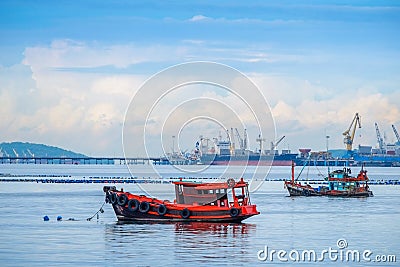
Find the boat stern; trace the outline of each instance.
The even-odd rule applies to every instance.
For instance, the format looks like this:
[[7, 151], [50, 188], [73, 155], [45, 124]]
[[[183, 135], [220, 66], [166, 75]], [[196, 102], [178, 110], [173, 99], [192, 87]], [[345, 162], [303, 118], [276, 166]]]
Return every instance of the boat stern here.
[[245, 206], [242, 206], [241, 209], [241, 214], [245, 216], [252, 216], [260, 214], [260, 213], [257, 209], [256, 205], [249, 205]]

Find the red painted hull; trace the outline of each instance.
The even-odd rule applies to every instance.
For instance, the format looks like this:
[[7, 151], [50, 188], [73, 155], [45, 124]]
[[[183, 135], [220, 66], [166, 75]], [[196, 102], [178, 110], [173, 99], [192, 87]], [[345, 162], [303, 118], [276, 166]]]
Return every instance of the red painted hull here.
[[372, 197], [373, 195], [372, 191], [367, 190], [363, 188], [359, 188], [356, 190], [352, 191], [348, 191], [328, 190], [327, 188], [323, 189], [325, 190], [319, 191], [315, 188], [313, 188], [309, 186], [302, 185], [298, 183], [289, 181], [285, 181], [285, 186], [288, 190], [290, 196], [319, 196], [342, 197]]
[[[227, 206], [223, 207], [211, 205], [197, 205], [177, 204], [148, 197], [135, 195], [128, 192], [114, 191], [106, 191], [106, 202], [111, 203], [117, 218], [120, 221], [174, 222], [178, 221], [191, 222], [240, 222], [252, 216], [259, 214], [256, 208], [256, 205], [236, 206]], [[134, 202], [139, 204], [132, 205]]]

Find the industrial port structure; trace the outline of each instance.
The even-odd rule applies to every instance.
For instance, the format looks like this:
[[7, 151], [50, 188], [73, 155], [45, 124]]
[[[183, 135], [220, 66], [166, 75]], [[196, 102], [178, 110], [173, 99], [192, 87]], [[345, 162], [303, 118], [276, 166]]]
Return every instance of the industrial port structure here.
[[[289, 166], [293, 160], [298, 165], [335, 166], [359, 166], [363, 165], [370, 166], [400, 167], [400, 136], [394, 124], [390, 125], [397, 140], [395, 143], [387, 143], [385, 136], [381, 134], [378, 124], [375, 121], [375, 127], [377, 147], [361, 145], [354, 149], [353, 146], [355, 136], [357, 129], [361, 128], [361, 116], [356, 112], [349, 126], [343, 133], [345, 149], [340, 155], [334, 155], [333, 150], [319, 151], [313, 151], [308, 148], [300, 148], [298, 153], [292, 153], [289, 149], [278, 151], [277, 147], [286, 136], [279, 137], [276, 141], [271, 141], [269, 149], [264, 149], [263, 144], [267, 140], [260, 135], [255, 139], [258, 144], [257, 150], [253, 151], [248, 148], [248, 137], [245, 129], [242, 137], [236, 127], [226, 131], [227, 138], [224, 141], [221, 136], [212, 140], [201, 136], [196, 143], [194, 151], [191, 153], [173, 152], [166, 155], [158, 157], [138, 157], [134, 158], [114, 157], [87, 157], [83, 156], [71, 157], [34, 157], [31, 152], [29, 156], [20, 156], [14, 151], [15, 156], [0, 151], [0, 164], [112, 164], [119, 165], [142, 164], [167, 165], [167, 164], [178, 165], [192, 165], [196, 164], [213, 165], [270, 165]], [[328, 144], [329, 136], [326, 136]], [[215, 145], [210, 147], [210, 143]]]
[[346, 153], [337, 157], [333, 157], [329, 150], [320, 152], [313, 152], [309, 149], [300, 149], [300, 156], [298, 159], [297, 163], [303, 164], [308, 160], [310, 165], [348, 166], [358, 166], [365, 165], [369, 166], [396, 167], [400, 167], [400, 137], [394, 124], [391, 125], [392, 129], [397, 140], [396, 142], [392, 144], [386, 142], [380, 131], [377, 123], [375, 122], [375, 128], [378, 147], [359, 145], [357, 149], [353, 149], [353, 146], [356, 130], [361, 127], [361, 117], [357, 112], [347, 130], [343, 132], [344, 142], [346, 149]]

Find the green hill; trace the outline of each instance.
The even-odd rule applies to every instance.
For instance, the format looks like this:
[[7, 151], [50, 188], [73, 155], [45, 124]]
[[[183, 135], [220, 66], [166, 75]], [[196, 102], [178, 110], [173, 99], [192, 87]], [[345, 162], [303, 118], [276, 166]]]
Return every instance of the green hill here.
[[14, 142], [8, 143], [4, 142], [0, 144], [0, 157], [18, 157], [22, 158], [29, 157], [66, 157], [71, 158], [84, 157], [88, 157], [82, 154], [63, 149], [57, 147], [41, 144], [18, 142]]

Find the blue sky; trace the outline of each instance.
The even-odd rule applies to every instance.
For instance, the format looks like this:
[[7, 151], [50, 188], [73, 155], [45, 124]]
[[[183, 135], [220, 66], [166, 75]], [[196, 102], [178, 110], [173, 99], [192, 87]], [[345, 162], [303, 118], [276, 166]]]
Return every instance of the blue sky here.
[[[325, 134], [331, 135], [332, 147], [343, 147], [341, 134], [348, 126], [355, 112], [361, 112], [363, 127], [356, 143], [376, 145], [373, 122], [378, 123], [387, 136], [387, 142], [394, 141], [390, 126], [394, 124], [400, 129], [400, 3], [393, 1], [249, 1], [145, 1], [0, 1], [0, 104], [2, 141], [23, 141], [49, 143], [91, 155], [121, 154], [121, 127], [125, 111], [134, 92], [151, 75], [171, 65], [194, 60], [213, 61], [229, 65], [248, 75], [260, 88], [268, 100], [275, 118], [277, 135], [287, 135], [282, 148], [310, 147], [323, 150]], [[87, 141], [81, 140], [84, 133], [92, 137]], [[157, 148], [152, 148], [153, 154], [161, 153]], [[188, 139], [182, 146], [190, 147]]]

